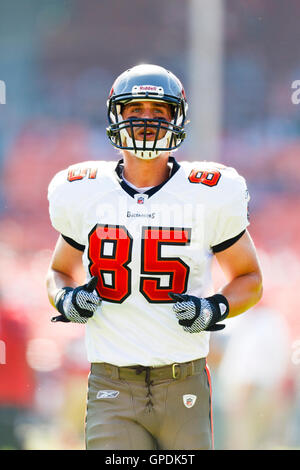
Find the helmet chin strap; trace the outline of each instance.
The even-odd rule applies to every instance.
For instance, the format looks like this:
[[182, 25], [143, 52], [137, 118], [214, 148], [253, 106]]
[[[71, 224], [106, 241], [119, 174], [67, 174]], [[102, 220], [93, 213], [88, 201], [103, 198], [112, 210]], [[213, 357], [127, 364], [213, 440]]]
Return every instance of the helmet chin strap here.
[[135, 150], [137, 151], [132, 150], [128, 150], [128, 152], [129, 152], [136, 157], [141, 159], [144, 160], [152, 160], [158, 157], [163, 151], [145, 151]]
[[[128, 150], [129, 152], [138, 158], [145, 160], [149, 160], [157, 158], [160, 154], [164, 152], [164, 150], [155, 150], [139, 149], [138, 146], [138, 142], [142, 143], [142, 141], [136, 141], [136, 144], [137, 150]], [[126, 141], [124, 140], [129, 147], [133, 147], [133, 142], [131, 138], [128, 135], [128, 140], [126, 137]], [[148, 145], [148, 147], [152, 147], [154, 143], [150, 142], [146, 142], [146, 148], [148, 143], [152, 145]], [[157, 142], [161, 143], [160, 142], [165, 139], [161, 139], [161, 140]]]

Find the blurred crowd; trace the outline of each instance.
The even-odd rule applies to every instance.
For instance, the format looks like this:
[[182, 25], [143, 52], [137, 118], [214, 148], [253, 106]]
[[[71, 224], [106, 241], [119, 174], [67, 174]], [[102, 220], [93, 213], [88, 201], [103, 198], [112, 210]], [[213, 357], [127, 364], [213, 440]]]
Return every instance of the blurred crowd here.
[[[115, 77], [122, 70], [140, 61], [159, 63], [174, 71], [188, 84], [186, 57], [188, 42], [188, 13], [182, 0], [142, 2], [131, 0], [131, 10], [123, 0], [92, 2], [93, 8], [78, 0], [45, 2], [30, 0], [27, 11], [16, 13], [13, 0], [5, 4], [0, 20], [2, 40], [0, 46], [4, 75], [8, 90], [7, 104], [0, 109], [0, 448], [51, 449], [84, 449], [83, 427], [88, 369], [84, 348], [83, 329], [80, 325], [56, 325], [49, 322], [54, 310], [48, 302], [45, 285], [45, 274], [57, 236], [48, 218], [47, 187], [54, 173], [70, 164], [85, 160], [119, 158], [105, 136], [106, 116], [106, 96]], [[228, 320], [223, 334], [212, 334], [209, 364], [212, 372], [215, 443], [217, 449], [300, 448], [300, 323], [298, 317], [298, 290], [300, 283], [300, 219], [298, 215], [300, 172], [300, 108], [291, 101], [292, 81], [300, 78], [300, 69], [294, 47], [299, 34], [298, 22], [300, 7], [296, 0], [290, 1], [288, 6], [278, 0], [225, 0], [222, 163], [234, 167], [247, 179], [250, 195], [250, 232], [256, 242], [264, 276], [264, 298], [257, 306], [238, 318]], [[189, 159], [188, 142], [175, 154], [179, 161]], [[214, 276], [216, 287], [224, 281], [216, 265]]]

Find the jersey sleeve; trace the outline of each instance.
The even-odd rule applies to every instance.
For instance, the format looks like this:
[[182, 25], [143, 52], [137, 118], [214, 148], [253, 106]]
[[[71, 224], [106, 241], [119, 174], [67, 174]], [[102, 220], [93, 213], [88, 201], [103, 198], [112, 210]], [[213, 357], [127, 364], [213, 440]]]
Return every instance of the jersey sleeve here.
[[78, 205], [78, 200], [76, 204], [76, 193], [74, 193], [74, 188], [67, 181], [67, 170], [63, 170], [55, 175], [49, 185], [48, 190], [49, 212], [51, 223], [55, 230], [56, 230], [61, 234], [73, 240], [78, 244], [82, 244], [79, 224], [80, 220], [76, 212]]
[[234, 170], [233, 171], [233, 176], [229, 178], [225, 182], [223, 191], [220, 195], [221, 202], [216, 212], [215, 222], [212, 231], [212, 236], [210, 242], [210, 246], [213, 251], [221, 251], [221, 249], [214, 250], [214, 247], [221, 248], [223, 243], [225, 250], [227, 241], [232, 240], [234, 241], [239, 239], [239, 235], [243, 233], [249, 224], [248, 206], [250, 198], [245, 179]]

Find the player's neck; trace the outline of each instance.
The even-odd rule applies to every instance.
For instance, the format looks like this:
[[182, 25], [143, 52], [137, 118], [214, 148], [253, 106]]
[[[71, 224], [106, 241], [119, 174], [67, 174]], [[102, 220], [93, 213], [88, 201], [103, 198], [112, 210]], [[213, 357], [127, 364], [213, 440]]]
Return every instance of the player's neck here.
[[137, 187], [145, 187], [156, 186], [162, 183], [168, 179], [170, 173], [170, 169], [168, 165], [169, 153], [163, 153], [153, 160], [143, 160], [136, 157], [127, 151], [123, 151], [124, 161], [124, 170], [123, 174], [127, 181]]

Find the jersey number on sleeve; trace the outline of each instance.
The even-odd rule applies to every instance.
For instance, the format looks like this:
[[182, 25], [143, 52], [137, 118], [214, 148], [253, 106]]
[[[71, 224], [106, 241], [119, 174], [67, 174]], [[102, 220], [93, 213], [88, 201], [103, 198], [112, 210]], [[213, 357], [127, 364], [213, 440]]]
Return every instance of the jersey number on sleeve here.
[[211, 170], [202, 171], [195, 169], [193, 169], [190, 174], [189, 177], [189, 181], [192, 183], [200, 183], [210, 187], [216, 186], [219, 181], [221, 177], [221, 175], [220, 171], [216, 170]]
[[[190, 267], [179, 258], [161, 256], [162, 246], [190, 245], [191, 229], [154, 227], [142, 227], [140, 291], [150, 303], [167, 303], [172, 302], [168, 295], [172, 291], [182, 293], [186, 291]], [[88, 256], [90, 261], [89, 269], [92, 276], [98, 276], [97, 291], [102, 298], [110, 302], [121, 303], [131, 294], [131, 270], [128, 266], [132, 258], [132, 248], [133, 240], [130, 234], [124, 226], [98, 224], [90, 231]], [[162, 275], [168, 279], [167, 286], [162, 283]]]

